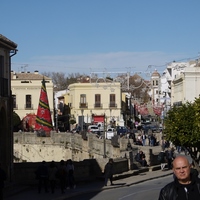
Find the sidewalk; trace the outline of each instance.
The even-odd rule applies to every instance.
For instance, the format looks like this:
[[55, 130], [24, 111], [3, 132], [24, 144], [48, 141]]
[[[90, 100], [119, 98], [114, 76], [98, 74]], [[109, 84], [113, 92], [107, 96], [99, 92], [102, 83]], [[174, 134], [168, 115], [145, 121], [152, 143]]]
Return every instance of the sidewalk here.
[[162, 171], [160, 170], [160, 166], [155, 166], [151, 168], [142, 168], [138, 170], [130, 171], [126, 173], [120, 174], [118, 174], [114, 176], [114, 182], [113, 180], [114, 185], [110, 186], [108, 183], [108, 186], [104, 186], [104, 180], [98, 180], [90, 182], [80, 183], [78, 183], [76, 188], [74, 189], [66, 190], [66, 194], [61, 194], [59, 188], [55, 189], [57, 190], [55, 194], [48, 193], [48, 194], [43, 193], [38, 195], [36, 186], [14, 186], [14, 185], [5, 191], [5, 199], [15, 199], [16, 194], [19, 200], [21, 195], [21, 197], [23, 197], [27, 196], [29, 200], [37, 198], [38, 200], [43, 199], [43, 200], [48, 199], [62, 200], [67, 199], [74, 196], [86, 193], [95, 192], [99, 192], [103, 190], [111, 189], [120, 187], [124, 187], [136, 184], [143, 182], [161, 177], [167, 176], [172, 174], [172, 170], [168, 170]]

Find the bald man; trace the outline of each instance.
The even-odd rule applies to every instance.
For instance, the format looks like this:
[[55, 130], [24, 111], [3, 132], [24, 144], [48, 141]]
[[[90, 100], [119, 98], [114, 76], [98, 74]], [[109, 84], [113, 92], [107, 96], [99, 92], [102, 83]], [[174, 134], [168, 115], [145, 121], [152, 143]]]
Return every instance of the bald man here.
[[174, 181], [168, 184], [163, 188], [161, 189], [159, 197], [159, 200], [200, 200], [200, 179], [192, 174], [190, 171], [191, 166], [188, 160], [185, 156], [178, 156], [174, 159], [173, 164], [173, 171], [175, 176]]

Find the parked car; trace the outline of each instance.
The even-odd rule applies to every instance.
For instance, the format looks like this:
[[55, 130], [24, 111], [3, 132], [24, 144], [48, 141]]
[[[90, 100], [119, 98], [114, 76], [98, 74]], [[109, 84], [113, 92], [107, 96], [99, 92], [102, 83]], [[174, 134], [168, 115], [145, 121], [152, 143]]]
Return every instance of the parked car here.
[[142, 131], [143, 129], [145, 134], [150, 134], [156, 132], [160, 132], [159, 127], [160, 126], [149, 124], [147, 125], [142, 125]]
[[89, 126], [88, 127], [88, 132], [98, 134], [100, 134], [99, 127], [96, 125], [91, 125]]
[[109, 139], [110, 139], [114, 136], [115, 132], [114, 133], [114, 128], [108, 128], [106, 134], [106, 138]]
[[127, 133], [127, 128], [124, 126], [118, 126], [117, 129], [117, 135], [123, 136], [124, 135]]

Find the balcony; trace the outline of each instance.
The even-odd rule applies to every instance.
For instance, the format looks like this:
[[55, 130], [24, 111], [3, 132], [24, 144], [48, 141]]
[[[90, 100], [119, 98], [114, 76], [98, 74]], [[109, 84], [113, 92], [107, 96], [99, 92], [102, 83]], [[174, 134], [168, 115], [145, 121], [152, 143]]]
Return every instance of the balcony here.
[[102, 104], [98, 102], [94, 104], [94, 108], [102, 108]]
[[117, 108], [117, 104], [115, 103], [111, 103], [113, 102], [109, 103], [109, 108]]
[[25, 104], [24, 108], [25, 106], [25, 110], [31, 110], [29, 109], [33, 110], [33, 104]]
[[88, 104], [86, 103], [79, 103], [79, 108], [88, 108]]
[[18, 105], [17, 104], [13, 104], [13, 108], [14, 110], [18, 110]]

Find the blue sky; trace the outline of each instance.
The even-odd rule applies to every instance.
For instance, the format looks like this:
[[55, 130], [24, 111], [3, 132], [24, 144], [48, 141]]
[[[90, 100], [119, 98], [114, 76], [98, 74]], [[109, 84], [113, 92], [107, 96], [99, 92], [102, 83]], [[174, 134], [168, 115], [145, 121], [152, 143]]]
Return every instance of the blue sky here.
[[92, 72], [132, 72], [130, 73], [153, 71], [156, 69], [161, 73], [165, 68], [167, 63], [174, 61], [186, 61], [199, 56], [200, 48], [200, 27], [199, 16], [200, 0], [187, 1], [179, 0], [33, 0], [35, 1], [27, 0], [1, 0], [1, 6], [0, 19], [1, 29], [0, 33], [18, 44], [18, 53], [12, 59], [12, 69], [18, 72], [22, 70], [30, 71], [39, 70], [39, 72], [63, 72], [67, 74], [75, 73], [88, 74]]

